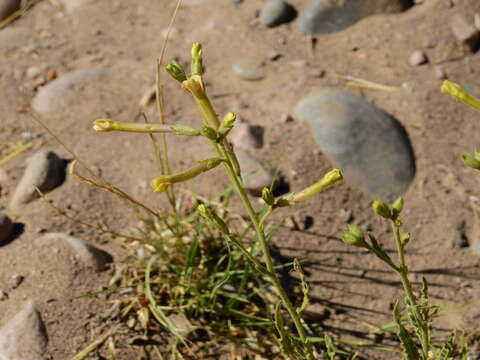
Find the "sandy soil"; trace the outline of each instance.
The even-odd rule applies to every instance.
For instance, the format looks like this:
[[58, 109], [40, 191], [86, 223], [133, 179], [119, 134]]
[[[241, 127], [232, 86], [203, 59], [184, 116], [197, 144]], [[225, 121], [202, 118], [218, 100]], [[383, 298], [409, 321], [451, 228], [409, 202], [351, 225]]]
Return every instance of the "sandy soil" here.
[[[302, 189], [332, 167], [319, 150], [306, 124], [298, 120], [282, 122], [282, 114], [292, 114], [293, 105], [313, 88], [335, 86], [360, 95], [395, 116], [408, 131], [416, 156], [417, 174], [406, 196], [405, 224], [413, 235], [407, 258], [416, 284], [423, 275], [429, 279], [433, 301], [440, 305], [467, 304], [459, 310], [437, 320], [436, 327], [475, 329], [479, 321], [479, 259], [470, 249], [451, 246], [458, 226], [464, 222], [470, 243], [476, 241], [480, 234], [473, 232], [474, 219], [468, 196], [480, 196], [477, 173], [463, 165], [459, 155], [473, 150], [477, 143], [478, 113], [438, 92], [441, 81], [434, 67], [441, 67], [449, 77], [480, 95], [479, 69], [480, 53], [472, 54], [457, 45], [448, 25], [454, 13], [480, 14], [480, 3], [476, 0], [426, 0], [401, 14], [371, 16], [338, 33], [319, 37], [313, 50], [308, 39], [298, 35], [295, 22], [268, 30], [260, 25], [256, 17], [261, 1], [249, 0], [235, 6], [232, 1], [206, 0], [199, 5], [184, 6], [179, 13], [166, 56], [187, 62], [191, 42], [203, 42], [209, 91], [219, 112], [238, 111], [242, 118], [265, 128], [265, 146], [256, 153], [260, 160], [277, 164], [292, 190]], [[25, 27], [31, 35], [15, 47], [0, 49], [0, 110], [0, 146], [5, 148], [31, 134], [69, 160], [73, 157], [32, 120], [27, 110], [35, 91], [35, 80], [26, 76], [27, 68], [40, 65], [44, 77], [49, 71], [60, 75], [81, 67], [104, 68], [105, 76], [82, 87], [68, 105], [41, 119], [81, 158], [111, 182], [152, 206], [165, 207], [165, 196], [151, 194], [146, 182], [157, 174], [150, 144], [143, 135], [97, 134], [91, 128], [92, 120], [104, 116], [127, 122], [137, 118], [141, 96], [154, 82], [155, 64], [175, 1], [94, 1], [69, 14], [43, 0], [10, 27]], [[389, 322], [392, 303], [401, 296], [400, 284], [377, 260], [360, 250], [348, 248], [338, 239], [346, 227], [340, 210], [352, 210], [355, 225], [371, 224], [386, 248], [394, 248], [387, 227], [372, 216], [369, 200], [352, 186], [344, 184], [300, 205], [293, 211], [297, 219], [313, 217], [313, 226], [296, 232], [285, 228], [273, 239], [282, 254], [306, 259], [313, 297], [319, 310], [326, 306], [334, 311], [324, 324], [345, 338], [366, 339], [371, 328]], [[37, 250], [31, 243], [44, 232], [65, 232], [91, 241], [112, 254], [116, 263], [124, 256], [116, 243], [60, 216], [42, 201], [35, 201], [16, 217], [18, 235], [0, 250], [0, 289], [8, 293], [8, 299], [0, 301], [0, 324], [16, 312], [26, 298], [34, 298], [41, 312], [49, 335], [48, 359], [68, 359], [109, 327], [96, 316], [109, 307], [104, 298], [75, 299], [71, 297], [102, 289], [113, 271], [97, 274], [68, 259], [59, 262], [49, 249]], [[70, 179], [48, 195], [56, 205], [89, 222], [103, 222], [115, 229], [126, 231], [136, 223], [128, 208], [107, 193]], [[196, 125], [200, 119], [190, 97], [171, 80], [165, 82], [167, 121]], [[169, 139], [173, 168], [180, 169], [209, 153], [208, 144], [193, 138]], [[24, 169], [24, 160], [38, 148], [38, 144], [0, 167], [0, 205], [6, 205]], [[240, 58], [263, 64], [267, 77], [259, 82], [245, 82], [234, 75], [231, 66]], [[185, 186], [204, 195], [212, 195], [226, 184], [226, 179], [216, 170]], [[333, 73], [345, 74], [401, 88], [394, 93], [348, 87]], [[414, 49], [423, 49], [431, 61], [424, 66], [409, 66], [408, 59]], [[143, 358], [138, 347], [119, 355], [118, 360]], [[11, 288], [11, 277], [17, 273], [26, 277], [17, 289]], [[297, 9], [302, 9], [308, 1], [290, 0]], [[282, 56], [274, 62], [267, 58], [274, 49]], [[379, 353], [370, 358], [398, 358], [393, 354]], [[312, 70], [325, 70], [323, 78], [312, 77]], [[153, 120], [156, 112], [153, 105], [145, 112]]]

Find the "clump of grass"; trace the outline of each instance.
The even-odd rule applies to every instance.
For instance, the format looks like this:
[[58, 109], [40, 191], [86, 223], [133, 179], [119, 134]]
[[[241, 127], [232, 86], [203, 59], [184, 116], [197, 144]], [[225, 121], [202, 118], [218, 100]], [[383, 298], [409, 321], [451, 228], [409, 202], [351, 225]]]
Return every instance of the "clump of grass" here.
[[[294, 259], [291, 264], [274, 265], [270, 251], [269, 241], [276, 228], [268, 223], [269, 217], [277, 208], [291, 206], [312, 196], [342, 180], [342, 173], [335, 169], [326, 174], [320, 181], [301, 191], [275, 199], [270, 188], [264, 188], [261, 195], [265, 205], [255, 210], [244, 186], [241, 168], [228, 137], [235, 123], [236, 115], [228, 112], [220, 121], [207, 94], [203, 78], [202, 46], [198, 43], [193, 43], [191, 69], [189, 76], [180, 64], [172, 62], [166, 66], [166, 71], [194, 98], [202, 116], [203, 124], [196, 128], [179, 124], [168, 125], [162, 120], [160, 124], [125, 123], [107, 119], [99, 119], [94, 122], [94, 131], [118, 131], [168, 134], [182, 136], [200, 136], [209, 141], [216, 156], [198, 161], [194, 166], [177, 173], [171, 173], [165, 149], [156, 153], [163, 156], [161, 169], [163, 174], [153, 179], [150, 184], [154, 192], [166, 192], [173, 208], [167, 216], [147, 210], [147, 217], [139, 213], [144, 228], [134, 236], [142, 241], [130, 241], [128, 245], [134, 255], [130, 265], [117, 275], [111, 285], [119, 279], [117, 286], [126, 287], [136, 284], [136, 295], [126, 302], [122, 312], [125, 316], [133, 310], [137, 310], [137, 321], [147, 331], [154, 319], [174, 335], [176, 349], [188, 355], [191, 351], [190, 341], [222, 338], [269, 358], [280, 356], [287, 358], [314, 360], [318, 355], [301, 314], [308, 305], [309, 288], [298, 259]], [[217, 166], [223, 166], [232, 186], [220, 198], [224, 201], [193, 198], [196, 208], [189, 215], [179, 212], [179, 201], [173, 189], [174, 185], [197, 178]], [[302, 299], [291, 298], [280, 281], [278, 269], [285, 267], [298, 273], [302, 284]], [[248, 214], [248, 221], [230, 216], [227, 204], [234, 191], [238, 195]], [[329, 355], [334, 351], [329, 346]]]

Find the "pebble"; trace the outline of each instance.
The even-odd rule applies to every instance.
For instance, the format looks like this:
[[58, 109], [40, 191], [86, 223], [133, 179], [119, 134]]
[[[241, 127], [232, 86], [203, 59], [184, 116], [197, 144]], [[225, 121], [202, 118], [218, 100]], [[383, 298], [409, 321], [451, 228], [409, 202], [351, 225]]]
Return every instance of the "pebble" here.
[[237, 123], [234, 127], [229, 138], [234, 146], [245, 150], [253, 150], [261, 148], [263, 146], [263, 142], [264, 128], [257, 125], [253, 125], [245, 123]]
[[455, 228], [455, 233], [452, 240], [452, 247], [455, 248], [465, 248], [470, 246], [469, 241], [465, 231], [465, 223], [463, 222]]
[[250, 193], [255, 196], [260, 197], [262, 191], [264, 187], [270, 187], [273, 181], [273, 177], [272, 173], [263, 166], [262, 166], [258, 160], [243, 150], [240, 149], [235, 151], [237, 158], [239, 162], [242, 173], [242, 178], [244, 182], [245, 189]]
[[85, 240], [74, 237], [64, 233], [48, 233], [35, 240], [35, 245], [40, 246], [46, 246], [47, 242], [51, 247], [52, 242], [68, 244], [75, 253], [87, 267], [91, 267], [96, 271], [101, 271], [105, 270], [107, 263], [111, 263], [112, 259], [111, 255], [104, 251], [94, 246]]
[[326, 34], [340, 31], [352, 25], [361, 19], [367, 16], [380, 13], [393, 13], [405, 10], [410, 5], [408, 0], [372, 0], [368, 1], [348, 0], [343, 1], [321, 0], [311, 0], [301, 14], [298, 21], [300, 34], [305, 35]]
[[3, 325], [0, 329], [0, 359], [5, 360], [45, 360], [45, 352], [47, 344], [47, 337], [45, 327], [39, 312], [34, 305], [33, 301], [27, 301], [21, 310], [12, 318]]
[[44, 114], [57, 110], [64, 106], [74, 97], [75, 93], [79, 86], [100, 77], [105, 72], [101, 69], [95, 68], [89, 68], [85, 69], [79, 69], [66, 74], [52, 81], [39, 89], [32, 101], [32, 106], [35, 111]]
[[472, 23], [468, 21], [466, 17], [461, 14], [455, 14], [451, 20], [451, 30], [456, 39], [461, 43], [465, 45], [473, 52], [477, 50], [480, 46], [480, 30], [475, 27]]
[[245, 80], [254, 81], [262, 80], [265, 76], [265, 74], [264, 70], [245, 61], [240, 61], [236, 63], [235, 63], [233, 67], [234, 73], [240, 78]]
[[14, 12], [20, 9], [21, 5], [21, 0], [0, 0], [0, 20], [2, 20], [6, 18]]
[[8, 241], [13, 231], [14, 227], [12, 222], [10, 218], [1, 212], [0, 213], [0, 245]]
[[270, 27], [274, 27], [292, 21], [296, 16], [296, 11], [293, 6], [286, 2], [282, 0], [267, 0], [263, 5], [260, 11], [260, 23], [265, 26]]
[[12, 275], [11, 280], [11, 288], [14, 289], [18, 288], [24, 280], [25, 278], [23, 275], [19, 274], [14, 274], [16, 275]]
[[340, 212], [340, 219], [345, 223], [349, 223], [353, 221], [354, 219], [354, 218], [353, 214], [351, 210], [341, 209]]
[[428, 59], [425, 53], [421, 50], [414, 50], [409, 57], [409, 64], [413, 66], [417, 66], [425, 64], [428, 62]]
[[0, 30], [0, 48], [10, 48], [19, 47], [28, 39], [29, 35], [29, 31], [27, 28], [19, 27], [12, 27], [10, 26]]
[[360, 190], [368, 196], [372, 198], [392, 201], [407, 190], [415, 174], [415, 164], [413, 151], [408, 136], [403, 128], [393, 117], [362, 98], [334, 88], [324, 88], [302, 98], [296, 105], [294, 111], [296, 117], [305, 121], [310, 125], [314, 137], [325, 155], [339, 168], [343, 171], [346, 181]]
[[444, 69], [440, 66], [435, 66], [434, 69], [434, 73], [436, 78], [440, 80], [443, 80], [448, 78], [448, 76]]
[[67, 13], [71, 13], [78, 9], [79, 8], [89, 3], [91, 3], [95, 1], [96, 0], [59, 0], [60, 3], [63, 7]]
[[27, 166], [22, 178], [16, 187], [9, 204], [10, 210], [17, 210], [38, 197], [36, 188], [43, 192], [49, 191], [60, 185], [64, 179], [65, 175], [65, 161], [58, 157], [53, 151], [46, 149], [41, 149], [27, 160]]

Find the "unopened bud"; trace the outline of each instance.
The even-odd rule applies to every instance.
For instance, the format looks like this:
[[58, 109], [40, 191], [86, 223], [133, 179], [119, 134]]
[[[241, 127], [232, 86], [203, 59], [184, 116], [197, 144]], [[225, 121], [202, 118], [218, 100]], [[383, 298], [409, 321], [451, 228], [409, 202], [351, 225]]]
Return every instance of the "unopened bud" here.
[[209, 139], [213, 141], [215, 141], [218, 139], [218, 135], [216, 131], [212, 128], [208, 126], [204, 125], [201, 129], [201, 134]]
[[223, 233], [227, 235], [230, 234], [228, 227], [224, 221], [211, 209], [203, 204], [202, 204], [197, 207], [198, 212], [201, 216], [210, 221]]
[[187, 80], [187, 77], [183, 68], [182, 65], [175, 61], [172, 61], [170, 64], [166, 65], [165, 70], [176, 80], [182, 83], [183, 81]]
[[349, 245], [352, 245], [358, 247], [365, 247], [366, 245], [364, 238], [364, 234], [361, 229], [356, 226], [350, 225], [348, 225], [348, 232], [343, 235], [342, 238], [345, 243]]
[[472, 156], [466, 154], [462, 155], [462, 156], [464, 164], [470, 167], [475, 169], [480, 170], [480, 160], [479, 160]]
[[309, 187], [296, 194], [293, 194], [291, 202], [297, 202], [305, 199], [310, 197], [331, 186], [343, 180], [343, 175], [341, 171], [337, 169], [333, 169], [325, 175], [321, 180]]
[[403, 247], [407, 245], [411, 238], [411, 234], [409, 233], [401, 233], [400, 236], [400, 242]]
[[192, 60], [191, 61], [191, 74], [194, 75], [202, 75], [203, 71], [202, 56], [202, 47], [200, 43], [196, 42], [192, 44], [191, 53]]
[[232, 112], [228, 112], [225, 116], [219, 128], [219, 133], [223, 136], [225, 136], [230, 132], [234, 125], [235, 119], [236, 121], [236, 115]]
[[376, 214], [387, 219], [391, 219], [392, 215], [391, 210], [388, 204], [387, 204], [382, 201], [377, 200], [373, 201], [372, 206], [373, 209]]
[[171, 186], [171, 183], [169, 183], [157, 182], [156, 179], [153, 179], [150, 184], [154, 192], [162, 192], [166, 190], [167, 190], [167, 188]]
[[267, 205], [272, 206], [274, 205], [274, 197], [270, 189], [266, 187], [262, 189], [262, 198], [265, 202]]
[[178, 135], [194, 136], [198, 136], [202, 133], [196, 129], [190, 126], [180, 124], [176, 124], [172, 126], [173, 131]]
[[448, 80], [445, 80], [442, 85], [440, 89], [442, 93], [446, 93], [470, 106], [476, 110], [480, 110], [480, 100], [476, 98], [470, 94], [464, 89], [460, 85]]

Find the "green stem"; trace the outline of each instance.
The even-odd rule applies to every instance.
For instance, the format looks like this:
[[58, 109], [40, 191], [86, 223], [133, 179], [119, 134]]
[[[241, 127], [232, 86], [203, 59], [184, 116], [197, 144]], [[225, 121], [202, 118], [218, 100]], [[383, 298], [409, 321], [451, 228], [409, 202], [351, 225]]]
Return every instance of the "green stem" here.
[[412, 311], [420, 326], [420, 338], [422, 349], [424, 359], [428, 359], [428, 354], [430, 347], [430, 338], [428, 325], [419, 310], [416, 296], [413, 293], [410, 281], [408, 279], [408, 268], [405, 263], [405, 256], [404, 247], [401, 242], [400, 232], [400, 228], [392, 219], [392, 228], [397, 248], [399, 260], [399, 266], [397, 272], [401, 279], [404, 290], [411, 305]]

